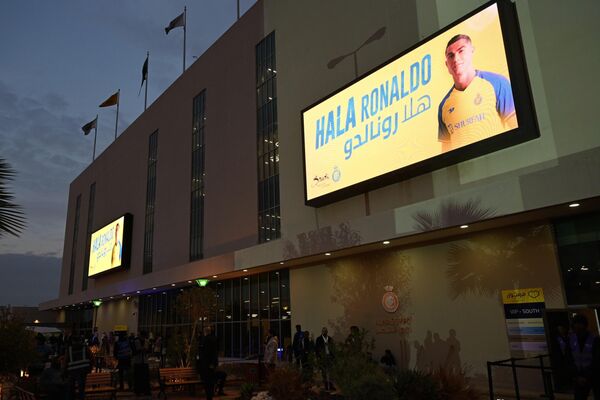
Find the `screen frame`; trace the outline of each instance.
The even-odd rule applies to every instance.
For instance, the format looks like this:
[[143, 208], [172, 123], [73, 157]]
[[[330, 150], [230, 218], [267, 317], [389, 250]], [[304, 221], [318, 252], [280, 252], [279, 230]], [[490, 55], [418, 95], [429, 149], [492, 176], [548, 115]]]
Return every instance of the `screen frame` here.
[[[493, 0], [488, 2], [422, 40], [385, 62], [377, 66], [305, 108], [300, 112], [305, 205], [313, 207], [319, 207], [368, 192], [391, 184], [396, 183], [471, 159], [538, 138], [540, 135], [526, 63], [516, 5], [509, 0]], [[470, 144], [365, 180], [309, 200], [308, 197], [305, 142], [304, 113], [377, 71], [395, 61], [494, 4], [497, 5], [509, 74], [519, 127]]]
[[113, 219], [94, 231], [90, 236], [90, 244], [91, 242], [91, 236], [100, 230], [122, 218], [124, 218], [123, 236], [122, 245], [123, 248], [122, 261], [121, 265], [89, 276], [89, 260], [88, 263], [88, 279], [95, 279], [110, 273], [123, 270], [130, 268], [131, 254], [132, 235], [133, 219], [133, 215], [129, 213], [126, 213]]

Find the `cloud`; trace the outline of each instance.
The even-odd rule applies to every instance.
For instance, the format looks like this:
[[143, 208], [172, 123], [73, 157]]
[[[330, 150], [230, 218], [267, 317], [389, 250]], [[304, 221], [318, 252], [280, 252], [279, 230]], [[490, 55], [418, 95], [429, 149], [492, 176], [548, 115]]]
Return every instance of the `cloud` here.
[[0, 290], [0, 305], [5, 305], [9, 304], [17, 306], [36, 306], [41, 302], [47, 301], [58, 297], [61, 262], [61, 258], [46, 256], [15, 254], [0, 254], [0, 282], [2, 282], [2, 290]]
[[33, 249], [41, 253], [61, 253], [66, 213], [66, 202], [70, 183], [85, 167], [89, 161], [89, 145], [80, 130], [80, 118], [67, 115], [68, 102], [58, 94], [50, 93], [40, 97], [42, 100], [20, 95], [0, 80], [0, 151], [0, 156], [6, 159], [17, 173], [14, 181], [10, 183], [10, 189], [15, 195], [15, 202], [23, 206], [27, 217], [27, 227], [21, 238], [4, 237], [0, 243], [0, 252], [25, 252]]

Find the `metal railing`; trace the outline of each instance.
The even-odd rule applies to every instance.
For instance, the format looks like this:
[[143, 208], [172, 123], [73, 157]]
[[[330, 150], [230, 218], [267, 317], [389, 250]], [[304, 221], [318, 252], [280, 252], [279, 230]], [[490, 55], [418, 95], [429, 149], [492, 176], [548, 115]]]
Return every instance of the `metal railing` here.
[[[555, 399], [552, 383], [552, 368], [548, 365], [544, 365], [544, 358], [549, 358], [549, 354], [539, 355], [539, 356], [524, 358], [511, 358], [504, 360], [496, 361], [492, 362], [488, 361], [487, 366], [490, 400], [496, 400], [494, 392], [492, 369], [494, 367], [504, 367], [511, 368], [516, 399], [519, 400], [521, 399], [517, 374], [517, 368], [526, 369], [536, 369], [540, 370], [541, 375], [544, 388], [544, 394], [540, 397], [550, 399]], [[516, 362], [528, 360], [535, 360], [535, 359], [539, 360], [539, 365], [520, 365]]]

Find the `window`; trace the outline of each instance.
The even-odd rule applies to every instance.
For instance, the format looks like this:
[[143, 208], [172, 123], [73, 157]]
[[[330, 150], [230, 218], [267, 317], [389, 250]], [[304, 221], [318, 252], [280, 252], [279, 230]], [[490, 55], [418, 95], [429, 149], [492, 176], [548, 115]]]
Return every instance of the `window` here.
[[86, 233], [85, 262], [84, 260], [82, 283], [82, 291], [87, 290], [88, 284], [89, 261], [90, 253], [91, 238], [93, 226], [94, 213], [95, 201], [95, 189], [96, 185], [94, 182], [90, 187], [90, 191], [88, 207], [88, 215]]
[[68, 293], [69, 295], [73, 294], [74, 284], [74, 279], [76, 260], [77, 239], [78, 235], [79, 222], [80, 212], [81, 198], [81, 194], [77, 196], [76, 203], [75, 215], [74, 224], [72, 244], [71, 258], [69, 280]]
[[147, 188], [145, 214], [144, 244], [143, 263], [143, 273], [146, 274], [152, 272], [153, 264], [153, 244], [154, 222], [154, 216], [156, 192], [156, 178], [157, 158], [158, 136], [158, 131], [156, 131], [149, 136], [148, 164], [147, 169]]
[[[291, 343], [291, 312], [288, 270], [280, 270], [220, 281], [213, 281], [208, 284], [215, 292], [217, 299], [215, 316], [208, 322], [215, 326], [215, 332], [219, 340], [220, 352], [223, 357], [252, 357], [264, 352], [264, 341], [269, 329], [273, 329], [279, 337], [280, 348], [287, 348]], [[139, 295], [139, 316], [138, 327], [140, 331], [152, 332], [155, 337], [160, 335], [164, 337], [171, 332], [189, 334], [192, 323], [189, 315], [176, 315], [174, 311], [177, 296], [183, 291], [192, 289], [188, 287], [153, 294]]]
[[572, 305], [596, 305], [600, 304], [600, 212], [563, 219], [555, 222], [555, 230], [558, 254], [567, 300], [567, 304]]
[[204, 160], [205, 156], [205, 148], [206, 96], [206, 89], [193, 99], [192, 143], [191, 204], [190, 243], [190, 259], [191, 261], [203, 258], [203, 232], [204, 210], [204, 188], [205, 166]]
[[256, 74], [257, 96], [257, 129], [258, 171], [258, 211], [259, 241], [261, 243], [282, 237], [281, 232], [279, 186], [279, 144], [277, 120], [277, 89], [275, 47], [275, 36], [274, 31], [256, 46]]

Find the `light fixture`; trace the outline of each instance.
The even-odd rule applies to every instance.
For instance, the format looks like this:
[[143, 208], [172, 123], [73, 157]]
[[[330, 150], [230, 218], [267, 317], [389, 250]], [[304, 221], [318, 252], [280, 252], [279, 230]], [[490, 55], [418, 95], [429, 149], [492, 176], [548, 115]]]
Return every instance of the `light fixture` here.
[[212, 278], [217, 278], [217, 275], [213, 275]]
[[36, 319], [35, 321], [34, 319], [34, 322], [35, 324], [39, 324], [40, 321]]
[[326, 254], [325, 252], [325, 256], [331, 256], [331, 253], [327, 252]]
[[113, 299], [115, 297], [111, 296], [110, 295], [110, 299]]
[[171, 284], [172, 287], [176, 286], [176, 284], [172, 283], [174, 284]]
[[93, 302], [94, 306], [99, 307], [102, 303], [101, 299], [97, 300], [94, 300]]
[[247, 269], [243, 269], [243, 272], [248, 272], [248, 270]]
[[156, 290], [156, 287], [153, 287], [152, 290]]
[[186, 281], [191, 284], [193, 282], [190, 280]]
[[587, 271], [590, 269], [588, 267], [584, 266], [583, 265], [580, 269], [582, 270], [580, 271]]
[[279, 264], [283, 265], [284, 263], [282, 260]]
[[465, 225], [461, 225], [460, 228], [461, 229], [465, 229], [469, 227], [469, 225], [463, 224]]
[[135, 292], [138, 294], [141, 292], [138, 290]]
[[209, 280], [207, 279], [197, 279], [196, 282], [200, 287], [205, 287], [209, 282]]
[[573, 203], [569, 204], [569, 207], [571, 208], [575, 208], [580, 206], [580, 204], [578, 203]]
[[384, 244], [382, 245], [386, 245], [390, 244], [390, 241], [387, 240], [382, 242]]

